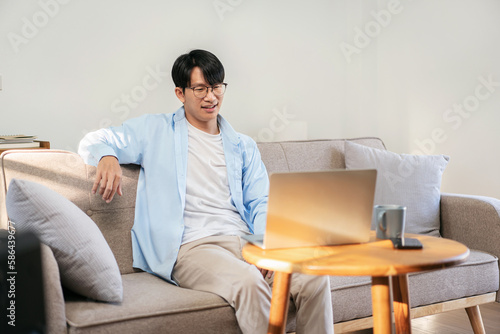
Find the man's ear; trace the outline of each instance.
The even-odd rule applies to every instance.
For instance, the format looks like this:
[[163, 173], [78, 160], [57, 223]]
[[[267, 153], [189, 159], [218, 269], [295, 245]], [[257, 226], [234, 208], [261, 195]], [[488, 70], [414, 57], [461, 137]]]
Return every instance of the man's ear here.
[[184, 103], [186, 99], [185, 100], [185, 96], [182, 88], [178, 87], [176, 87], [175, 90], [175, 94], [179, 100], [183, 103]]

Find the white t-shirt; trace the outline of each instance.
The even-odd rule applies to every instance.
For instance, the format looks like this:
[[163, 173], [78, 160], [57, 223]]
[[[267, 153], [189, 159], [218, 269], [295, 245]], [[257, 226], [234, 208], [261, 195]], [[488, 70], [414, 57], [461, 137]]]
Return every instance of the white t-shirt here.
[[182, 244], [193, 241], [209, 236], [218, 235], [239, 235], [250, 234], [249, 228], [242, 219], [231, 199], [222, 140], [220, 133], [216, 135], [209, 134], [194, 127], [188, 121], [188, 151], [186, 193], [186, 203], [184, 213], [185, 227]]

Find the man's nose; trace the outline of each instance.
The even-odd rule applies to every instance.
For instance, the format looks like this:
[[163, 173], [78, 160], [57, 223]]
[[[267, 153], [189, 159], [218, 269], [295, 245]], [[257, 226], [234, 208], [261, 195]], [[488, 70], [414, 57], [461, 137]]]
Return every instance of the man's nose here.
[[205, 99], [212, 101], [215, 99], [216, 99], [216, 97], [213, 91], [213, 88], [208, 88], [208, 92], [206, 96], [205, 95]]

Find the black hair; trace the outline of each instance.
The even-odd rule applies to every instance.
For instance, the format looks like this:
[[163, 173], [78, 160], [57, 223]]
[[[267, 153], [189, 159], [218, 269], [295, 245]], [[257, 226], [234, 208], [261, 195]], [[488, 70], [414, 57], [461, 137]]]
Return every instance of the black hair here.
[[187, 88], [190, 83], [191, 74], [193, 67], [199, 67], [201, 70], [206, 81], [211, 85], [223, 82], [225, 74], [223, 65], [215, 55], [208, 51], [198, 49], [182, 55], [177, 58], [172, 68], [172, 78], [176, 87], [179, 87], [183, 89]]

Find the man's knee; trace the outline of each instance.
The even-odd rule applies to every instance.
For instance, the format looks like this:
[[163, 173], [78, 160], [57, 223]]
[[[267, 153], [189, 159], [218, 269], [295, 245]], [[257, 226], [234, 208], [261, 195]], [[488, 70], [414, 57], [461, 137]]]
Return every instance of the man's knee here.
[[249, 265], [241, 274], [240, 285], [243, 287], [248, 287], [259, 286], [263, 283], [265, 283], [264, 279], [262, 275], [258, 269], [254, 266], [253, 265]]
[[240, 273], [240, 278], [234, 287], [238, 290], [237, 296], [245, 296], [247, 297], [252, 296], [252, 298], [264, 298], [270, 300], [271, 294], [269, 286], [258, 269], [254, 266], [249, 265], [244, 271]]
[[326, 293], [330, 293], [330, 283], [329, 276], [316, 276], [300, 274], [292, 278], [292, 282], [291, 291], [292, 295], [302, 294], [305, 297], [320, 294]]

